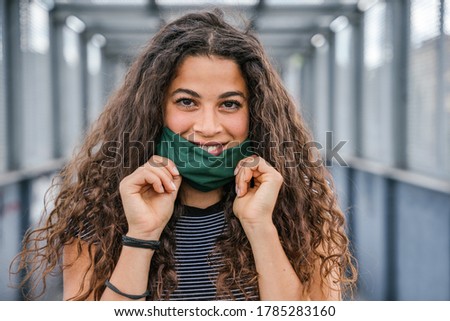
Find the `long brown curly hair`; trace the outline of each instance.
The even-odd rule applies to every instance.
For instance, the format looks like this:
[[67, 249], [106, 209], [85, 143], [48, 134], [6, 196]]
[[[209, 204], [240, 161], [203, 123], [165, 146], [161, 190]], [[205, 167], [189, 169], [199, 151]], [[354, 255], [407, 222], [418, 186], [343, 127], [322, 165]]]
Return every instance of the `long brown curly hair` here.
[[[338, 206], [330, 174], [311, 149], [312, 136], [269, 60], [260, 42], [249, 27], [241, 30], [227, 23], [220, 9], [187, 14], [163, 27], [151, 40], [131, 66], [121, 87], [111, 96], [98, 120], [94, 123], [77, 153], [53, 181], [52, 188], [58, 190], [51, 209], [44, 217], [42, 226], [26, 233], [19, 259], [19, 270], [25, 271], [24, 281], [33, 290], [39, 282], [44, 284], [41, 290], [45, 291], [46, 278], [59, 267], [66, 268], [61, 262], [63, 246], [80, 239], [80, 235], [73, 232], [89, 229], [92, 236], [83, 240], [88, 243], [92, 274], [86, 288], [82, 288], [77, 296], [71, 299], [82, 300], [92, 296], [99, 300], [103, 292], [105, 281], [111, 276], [119, 257], [121, 246], [121, 235], [127, 232], [127, 223], [122, 206], [118, 187], [121, 180], [147, 161], [154, 153], [154, 142], [158, 141], [163, 127], [164, 107], [166, 92], [181, 62], [188, 56], [218, 56], [235, 61], [240, 67], [249, 89], [250, 126], [248, 139], [257, 143], [254, 150], [281, 173], [284, 180], [274, 212], [273, 219], [285, 252], [307, 292], [310, 290], [316, 262], [320, 262], [320, 272], [322, 285], [333, 271], [338, 271], [336, 278], [344, 294], [355, 281], [356, 271], [345, 230], [345, 218]], [[232, 183], [223, 187], [227, 228], [217, 243], [215, 251], [221, 254], [224, 264], [220, 270], [216, 285], [218, 298], [233, 298], [232, 290], [240, 290], [245, 293], [244, 288], [257, 288], [257, 274], [250, 245], [238, 220], [232, 212], [232, 204], [236, 196]], [[161, 236], [161, 249], [155, 253], [152, 259], [148, 286], [152, 294], [150, 299], [167, 299], [178, 284], [174, 260], [175, 244], [174, 229], [177, 218], [182, 214], [183, 206], [177, 198], [173, 215]], [[78, 254], [81, 254], [81, 242], [78, 242]]]

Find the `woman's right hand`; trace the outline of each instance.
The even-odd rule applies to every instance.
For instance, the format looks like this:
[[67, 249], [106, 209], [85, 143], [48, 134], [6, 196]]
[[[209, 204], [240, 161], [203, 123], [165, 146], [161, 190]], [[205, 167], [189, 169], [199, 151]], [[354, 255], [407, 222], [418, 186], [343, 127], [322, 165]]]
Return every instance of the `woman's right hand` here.
[[144, 165], [138, 168], [131, 174], [125, 177], [120, 183], [119, 189], [124, 209], [128, 224], [128, 235], [132, 237], [143, 239], [159, 239], [162, 232], [172, 215], [175, 201], [182, 179], [175, 165], [171, 160], [154, 154]]

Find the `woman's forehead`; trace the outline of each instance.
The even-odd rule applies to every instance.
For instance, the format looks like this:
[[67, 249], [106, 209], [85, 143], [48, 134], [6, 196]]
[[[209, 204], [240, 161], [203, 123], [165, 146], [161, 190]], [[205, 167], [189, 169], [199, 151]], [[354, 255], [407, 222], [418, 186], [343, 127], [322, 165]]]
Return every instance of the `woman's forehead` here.
[[189, 89], [195, 89], [195, 87], [208, 87], [209, 89], [213, 89], [219, 87], [223, 89], [240, 91], [247, 97], [247, 86], [241, 70], [240, 68], [234, 60], [216, 56], [189, 56], [179, 65], [177, 72], [170, 85], [169, 92], [189, 86]]

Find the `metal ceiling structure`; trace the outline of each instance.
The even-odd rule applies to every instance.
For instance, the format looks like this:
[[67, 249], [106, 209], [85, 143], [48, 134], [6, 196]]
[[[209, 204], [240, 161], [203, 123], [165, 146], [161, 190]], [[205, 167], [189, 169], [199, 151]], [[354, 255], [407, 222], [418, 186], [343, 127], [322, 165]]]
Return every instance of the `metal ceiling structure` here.
[[248, 0], [229, 1], [225, 0], [208, 1], [194, 0], [188, 1], [174, 0], [54, 0], [53, 13], [57, 23], [65, 23], [68, 17], [75, 16], [84, 23], [86, 33], [88, 37], [97, 34], [103, 35], [106, 40], [105, 54], [133, 57], [139, 48], [156, 32], [163, 23], [167, 22], [180, 15], [193, 10], [220, 7], [238, 18], [230, 23], [239, 24], [239, 15], [251, 21], [259, 37], [270, 54], [275, 58], [286, 57], [293, 53], [303, 53], [311, 48], [311, 39], [316, 33], [326, 35], [336, 19], [343, 16], [350, 20], [358, 18], [364, 7], [375, 0]]

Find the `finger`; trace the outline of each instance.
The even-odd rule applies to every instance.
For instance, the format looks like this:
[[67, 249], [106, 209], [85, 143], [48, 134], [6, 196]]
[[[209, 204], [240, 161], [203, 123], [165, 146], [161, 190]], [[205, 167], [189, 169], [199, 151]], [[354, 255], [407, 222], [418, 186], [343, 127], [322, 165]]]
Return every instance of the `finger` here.
[[159, 178], [163, 188], [163, 192], [165, 191], [164, 190], [171, 193], [177, 190], [177, 187], [174, 181], [174, 178], [168, 170], [164, 167], [154, 167], [150, 165], [146, 165], [143, 167], [143, 171], [149, 172], [155, 175]]
[[144, 164], [144, 167], [160, 175], [160, 173], [166, 174], [167, 178], [161, 176], [165, 187], [170, 191], [176, 191], [181, 184], [181, 177], [174, 163], [170, 160], [166, 158], [156, 155], [155, 155], [150, 158], [150, 160]]
[[258, 162], [257, 156], [255, 155], [251, 155], [253, 156], [247, 157], [239, 161], [234, 171], [234, 175], [236, 175], [243, 166], [250, 167], [254, 165]]
[[[245, 168], [249, 169], [254, 170], [258, 169], [258, 166], [261, 161], [265, 161], [262, 158], [258, 157], [255, 155], [252, 156], [247, 158], [246, 158], [240, 161], [237, 166], [235, 170], [235, 175], [236, 175]], [[256, 177], [260, 175], [261, 173], [257, 172], [259, 173], [255, 173], [253, 177]]]
[[249, 189], [250, 182], [253, 176], [253, 171], [249, 168], [245, 167], [241, 167], [237, 176], [236, 177], [236, 183], [237, 189], [236, 187], [238, 197], [242, 197], [243, 196], [248, 192], [248, 187]]
[[151, 186], [155, 191], [159, 193], [163, 193], [164, 189], [162, 186], [161, 179], [156, 175], [150, 171], [145, 170], [144, 168], [139, 168], [141, 169], [137, 170], [130, 175], [123, 179], [120, 185], [120, 193], [134, 194], [141, 193], [144, 188]]
[[258, 188], [262, 183], [267, 182], [275, 183], [277, 186], [282, 184], [283, 180], [281, 174], [272, 166], [260, 157], [254, 158], [247, 158], [242, 161], [237, 168], [236, 183], [236, 189], [238, 195], [241, 196], [245, 195], [248, 191], [250, 186], [250, 182], [253, 177], [254, 179], [254, 187]]
[[253, 176], [251, 169], [249, 172], [249, 166], [255, 165], [257, 161], [256, 155], [252, 155], [252, 156], [242, 159], [238, 164], [235, 169], [234, 173], [236, 177], [236, 193], [239, 197], [243, 196], [247, 193], [250, 181]]
[[167, 158], [157, 155], [153, 155], [147, 162], [146, 164], [148, 164], [151, 166], [158, 168], [164, 168], [168, 170], [172, 176], [179, 176], [180, 174], [174, 162], [171, 160]]
[[161, 194], [165, 192], [164, 188], [163, 188], [161, 180], [158, 176], [151, 172], [146, 171], [143, 173], [143, 177], [148, 184], [151, 185], [156, 192]]
[[169, 179], [173, 180], [175, 178], [174, 177], [170, 171], [166, 166], [161, 163], [157, 162], [154, 160], [150, 161], [152, 162], [149, 161], [144, 164], [143, 165], [142, 167], [153, 172], [158, 173], [162, 173], [166, 175]]
[[241, 165], [241, 167], [249, 168], [250, 169], [254, 171], [257, 171], [259, 173], [253, 177], [257, 177], [265, 173], [267, 173], [271, 171], [276, 169], [264, 160], [264, 159], [260, 157], [257, 157], [253, 158], [246, 158]]

